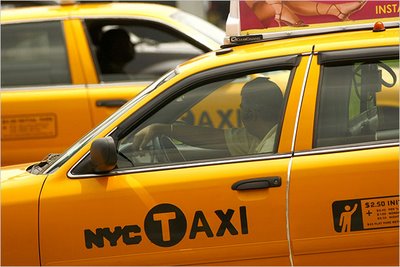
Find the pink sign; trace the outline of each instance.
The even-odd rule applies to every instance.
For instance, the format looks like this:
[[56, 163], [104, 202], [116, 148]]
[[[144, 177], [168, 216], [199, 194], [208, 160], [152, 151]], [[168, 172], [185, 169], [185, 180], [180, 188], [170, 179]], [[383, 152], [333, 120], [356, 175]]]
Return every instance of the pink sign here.
[[280, 27], [288, 26], [297, 27], [306, 27], [311, 24], [370, 19], [378, 18], [399, 17], [399, 1], [372, 1], [368, 0], [354, 1], [291, 1], [247, 0], [239, 0], [240, 12], [241, 30], [258, 29]]

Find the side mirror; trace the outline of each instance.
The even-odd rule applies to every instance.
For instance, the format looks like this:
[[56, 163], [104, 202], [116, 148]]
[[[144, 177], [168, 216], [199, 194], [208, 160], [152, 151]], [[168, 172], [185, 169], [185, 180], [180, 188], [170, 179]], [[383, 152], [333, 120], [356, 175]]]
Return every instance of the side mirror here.
[[108, 172], [112, 170], [116, 167], [117, 163], [117, 155], [116, 146], [114, 141], [112, 137], [106, 137], [104, 138], [96, 139], [92, 144], [90, 150], [91, 161], [93, 165], [94, 169], [96, 173], [101, 173]]

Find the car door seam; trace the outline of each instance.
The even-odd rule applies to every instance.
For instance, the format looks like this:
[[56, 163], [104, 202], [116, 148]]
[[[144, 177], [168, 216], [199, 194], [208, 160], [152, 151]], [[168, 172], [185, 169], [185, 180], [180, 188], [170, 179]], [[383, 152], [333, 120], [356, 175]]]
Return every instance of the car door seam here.
[[302, 85], [298, 107], [296, 114], [294, 129], [293, 133], [291, 149], [291, 156], [289, 161], [287, 175], [286, 198], [286, 230], [288, 245], [289, 254], [289, 258], [291, 266], [294, 266], [290, 232], [289, 213], [289, 198], [291, 171], [293, 158], [294, 154], [294, 150], [299, 120], [300, 114], [303, 101], [306, 84], [310, 68], [314, 53], [315, 46], [313, 46], [307, 64]]
[[40, 239], [41, 241], [40, 230], [40, 212], [41, 202], [41, 198], [45, 184], [48, 178], [48, 175], [46, 175], [46, 177], [43, 182], [39, 193], [38, 199], [37, 214], [38, 214], [37, 219], [38, 224], [37, 227], [38, 234], [37, 232], [38, 237], [38, 241], [37, 239], [38, 245], [38, 251], [39, 265], [42, 266], [42, 257], [41, 244]]
[[298, 107], [296, 113], [296, 117], [295, 122], [293, 135], [292, 139], [291, 150], [292, 155], [294, 154], [294, 150], [296, 138], [298, 127], [299, 120], [302, 104], [303, 102], [305, 89], [308, 76], [310, 69], [311, 64], [314, 53], [314, 47], [316, 46], [312, 46], [312, 51], [308, 60], [307, 66], [305, 72], [302, 86], [300, 94], [300, 97]]

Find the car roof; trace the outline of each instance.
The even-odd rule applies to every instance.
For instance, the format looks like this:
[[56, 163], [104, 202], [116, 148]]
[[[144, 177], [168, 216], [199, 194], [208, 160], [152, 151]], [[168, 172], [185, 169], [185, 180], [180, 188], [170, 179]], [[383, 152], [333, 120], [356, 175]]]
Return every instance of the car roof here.
[[73, 4], [51, 5], [24, 7], [9, 8], [2, 10], [1, 19], [2, 23], [14, 21], [41, 20], [65, 18], [69, 17], [90, 16], [96, 17], [96, 15], [120, 17], [127, 16], [139, 16], [167, 18], [172, 14], [178, 11], [178, 9], [171, 6], [152, 3], [141, 3], [137, 2], [123, 3], [113, 3], [105, 2], [103, 3], [81, 3]]
[[192, 15], [177, 8], [172, 6], [154, 3], [128, 2], [86, 2], [82, 3], [61, 4], [37, 6], [9, 8], [2, 10], [1, 15], [1, 24], [36, 22], [52, 20], [75, 19], [85, 18], [96, 19], [145, 19], [157, 23], [161, 23], [169, 27], [174, 28], [188, 36], [190, 36], [199, 43], [211, 50], [219, 48], [223, 41], [223, 32], [221, 29], [221, 36], [214, 31], [209, 35], [204, 29], [200, 30], [195, 27], [196, 19], [190, 26], [190, 23], [185, 23], [185, 19], [189, 19]]
[[[313, 49], [318, 52], [325, 51], [333, 51], [353, 49], [358, 48], [381, 47], [398, 45], [399, 39], [399, 28], [397, 23], [397, 27], [388, 28], [383, 32], [373, 32], [373, 25], [366, 29], [355, 31], [333, 32], [322, 33], [315, 35], [310, 35], [279, 39], [275, 40], [266, 40], [225, 46], [220, 52], [210, 52], [181, 64], [176, 68], [181, 72], [187, 72], [191, 70], [197, 70], [194, 72], [199, 72], [208, 69], [228, 64], [232, 64], [242, 62], [289, 55], [294, 55], [311, 53]], [[218, 56], [218, 60], [214, 59]]]

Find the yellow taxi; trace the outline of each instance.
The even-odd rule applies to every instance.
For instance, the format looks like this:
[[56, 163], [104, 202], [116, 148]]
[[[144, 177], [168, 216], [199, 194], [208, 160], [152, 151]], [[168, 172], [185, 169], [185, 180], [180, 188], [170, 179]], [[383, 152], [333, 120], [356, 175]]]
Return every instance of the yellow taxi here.
[[68, 4], [33, 7], [7, 8], [1, 10], [1, 126], [1, 165], [7, 165], [41, 160], [50, 151], [60, 153], [80, 137], [102, 121], [165, 72], [175, 67], [178, 63], [217, 48], [223, 43], [224, 32], [208, 22], [170, 6], [145, 3], [73, 3], [73, 1], [61, 1]]
[[[319, 31], [310, 26], [300, 29], [284, 28], [286, 37], [263, 34], [246, 34], [227, 38], [231, 41], [222, 48], [187, 61], [161, 77], [63, 153], [50, 155], [47, 159], [35, 164], [4, 167], [1, 171], [1, 221], [2, 265], [227, 265], [342, 266], [399, 265], [399, 18], [378, 20], [372, 19], [359, 24], [337, 23]], [[207, 106], [208, 116], [212, 113], [221, 115], [220, 125], [197, 122], [201, 106]], [[228, 120], [232, 115], [238, 120], [234, 123]]]

